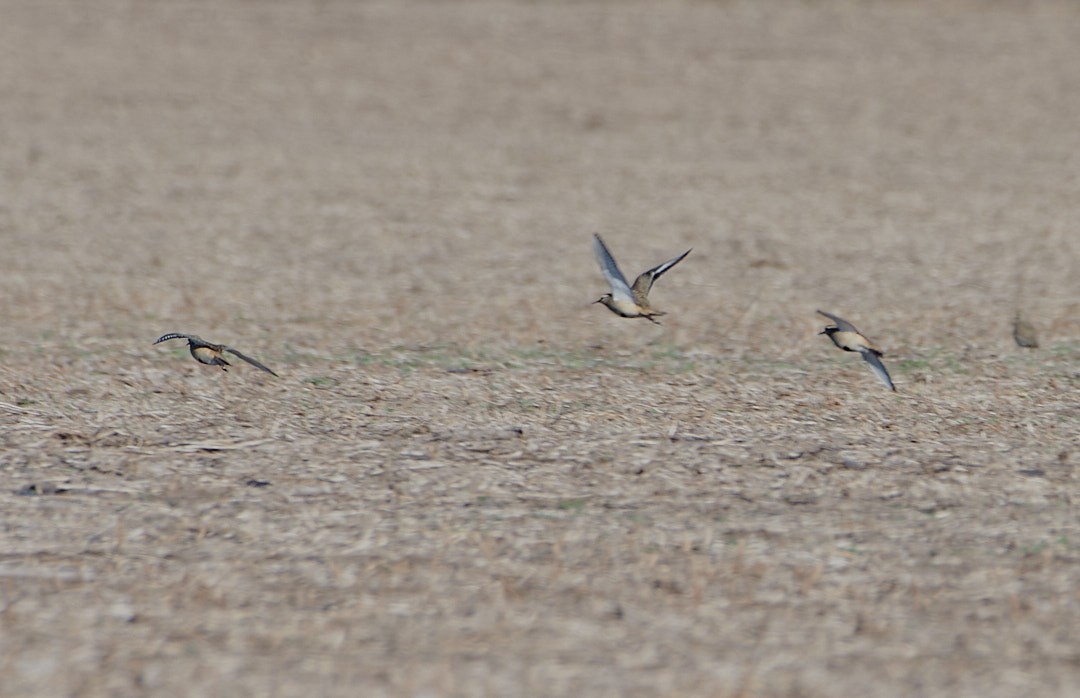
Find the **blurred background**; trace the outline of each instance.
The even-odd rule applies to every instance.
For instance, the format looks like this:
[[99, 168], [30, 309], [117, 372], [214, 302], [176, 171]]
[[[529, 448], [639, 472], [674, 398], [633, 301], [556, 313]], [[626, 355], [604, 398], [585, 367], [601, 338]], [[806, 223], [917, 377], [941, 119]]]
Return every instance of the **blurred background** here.
[[[916, 351], [951, 345], [1011, 351], [1011, 316], [1020, 307], [1049, 344], [1075, 341], [1080, 329], [1080, 120], [1080, 10], [1068, 3], [649, 3], [53, 2], [6, 2], [1, 30], [0, 313], [11, 343], [57, 339], [139, 345], [172, 330], [332, 349], [446, 342], [468, 346], [668, 344], [703, 353], [803, 352], [818, 326], [817, 307], [843, 315], [888, 348]], [[607, 290], [589, 249], [592, 232], [602, 233], [629, 277], [692, 246], [695, 252], [653, 289], [654, 305], [669, 313], [663, 329], [620, 319], [589, 303]]]

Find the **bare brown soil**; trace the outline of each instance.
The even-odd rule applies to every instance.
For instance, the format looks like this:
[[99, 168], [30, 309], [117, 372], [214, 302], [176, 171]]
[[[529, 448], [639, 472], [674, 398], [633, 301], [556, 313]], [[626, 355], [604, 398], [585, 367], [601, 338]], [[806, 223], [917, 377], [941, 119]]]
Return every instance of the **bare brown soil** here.
[[[1073, 3], [781, 2], [72, 2], [0, 3], [0, 695], [467, 696], [1070, 696], [1080, 694], [1080, 400], [1080, 8]], [[601, 231], [629, 275], [693, 246], [693, 253], [653, 288], [665, 325], [618, 318], [592, 302], [606, 289], [589, 249], [591, 232]], [[899, 392], [888, 394], [861, 361], [819, 337], [818, 307], [847, 317], [883, 346]], [[230, 344], [275, 368], [280, 380], [241, 364], [227, 373], [195, 363], [182, 347], [150, 343], [171, 330]], [[1039, 349], [1016, 347], [1010, 325], [1018, 307], [1039, 331]]]

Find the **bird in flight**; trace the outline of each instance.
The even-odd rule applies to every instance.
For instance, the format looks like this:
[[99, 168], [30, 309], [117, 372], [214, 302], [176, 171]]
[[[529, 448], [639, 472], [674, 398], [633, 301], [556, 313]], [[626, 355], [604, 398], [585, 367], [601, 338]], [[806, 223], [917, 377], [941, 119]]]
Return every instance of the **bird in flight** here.
[[156, 344], [175, 339], [182, 339], [187, 341], [191, 355], [199, 362], [203, 364], [220, 366], [225, 371], [230, 364], [223, 355], [227, 352], [272, 375], [279, 377], [274, 371], [258, 361], [232, 348], [225, 345], [209, 343], [198, 336], [180, 333], [169, 333], [162, 336], [153, 343]]
[[845, 351], [858, 352], [886, 387], [893, 391], [896, 389], [887, 370], [879, 358], [885, 353], [877, 347], [866, 337], [857, 330], [854, 325], [835, 315], [824, 311], [818, 310], [817, 312], [833, 321], [834, 325], [826, 326], [819, 334], [826, 334], [836, 346]]
[[646, 271], [639, 275], [634, 282], [633, 287], [629, 285], [610, 252], [599, 235], [594, 233], [593, 244], [595, 257], [611, 289], [610, 293], [605, 294], [593, 303], [602, 303], [617, 315], [628, 318], [643, 317], [656, 324], [660, 324], [654, 317], [666, 314], [654, 309], [649, 305], [648, 295], [654, 282], [662, 275], [685, 258], [691, 250]]

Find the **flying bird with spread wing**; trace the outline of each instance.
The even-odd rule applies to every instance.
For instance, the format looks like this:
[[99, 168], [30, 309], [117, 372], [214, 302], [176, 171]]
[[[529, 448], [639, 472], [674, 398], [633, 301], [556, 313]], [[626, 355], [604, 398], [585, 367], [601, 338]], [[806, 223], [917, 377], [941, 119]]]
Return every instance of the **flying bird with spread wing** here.
[[654, 282], [670, 269], [683, 260], [692, 250], [688, 250], [682, 254], [644, 272], [637, 277], [631, 287], [599, 234], [594, 234], [593, 239], [594, 255], [611, 289], [610, 293], [605, 294], [593, 303], [602, 303], [617, 315], [628, 318], [643, 317], [656, 324], [661, 324], [654, 318], [666, 314], [662, 311], [653, 309], [649, 303], [648, 296]]
[[169, 333], [162, 336], [153, 343], [156, 344], [175, 339], [182, 339], [187, 341], [191, 355], [200, 363], [208, 365], [220, 366], [223, 370], [232, 365], [225, 359], [226, 352], [237, 357], [261, 370], [278, 377], [274, 371], [258, 361], [226, 345], [210, 343], [195, 335], [179, 333]]
[[880, 358], [884, 353], [849, 322], [833, 314], [818, 309], [818, 313], [830, 319], [835, 324], [825, 327], [819, 334], [826, 334], [837, 347], [845, 351], [858, 352], [871, 368], [884, 385], [892, 391], [896, 389], [890, 376]]

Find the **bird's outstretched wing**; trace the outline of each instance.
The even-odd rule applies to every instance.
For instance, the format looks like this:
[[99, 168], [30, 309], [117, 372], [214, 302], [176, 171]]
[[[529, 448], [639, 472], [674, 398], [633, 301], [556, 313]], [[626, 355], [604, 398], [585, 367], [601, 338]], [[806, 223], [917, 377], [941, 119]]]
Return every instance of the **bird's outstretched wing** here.
[[692, 250], [691, 248], [679, 256], [654, 267], [644, 272], [637, 277], [632, 287], [632, 292], [636, 302], [640, 305], [644, 305], [653, 284], [658, 279], [666, 272], [684, 259]]
[[839, 330], [847, 332], [859, 333], [855, 326], [843, 319], [833, 314], [818, 309], [816, 312], [832, 320]]
[[180, 333], [168, 333], [157, 339], [153, 344], [156, 344], [175, 339], [183, 339], [189, 341], [193, 341], [201, 342], [202, 340], [192, 335]]
[[594, 234], [593, 245], [595, 257], [611, 289], [612, 297], [617, 301], [634, 302], [633, 294], [623, 274], [618, 267], [613, 257], [603, 241], [598, 234]]
[[232, 354], [254, 366], [276, 377], [280, 377], [275, 372], [260, 362], [230, 347], [224, 347], [224, 350]]
[[892, 391], [897, 391], [888, 372], [875, 351], [868, 349], [860, 350], [861, 357], [869, 364], [871, 368], [884, 385]]

